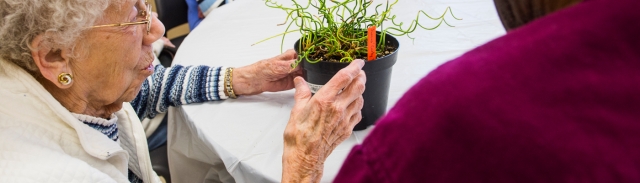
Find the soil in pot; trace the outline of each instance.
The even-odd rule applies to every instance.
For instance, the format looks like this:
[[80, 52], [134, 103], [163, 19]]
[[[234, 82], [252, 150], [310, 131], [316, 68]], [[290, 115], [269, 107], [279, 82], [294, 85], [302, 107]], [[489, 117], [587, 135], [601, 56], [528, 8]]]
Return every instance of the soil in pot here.
[[[364, 102], [362, 113], [363, 119], [352, 129], [355, 131], [363, 130], [372, 125], [386, 112], [388, 97], [392, 71], [392, 66], [396, 63], [399, 47], [399, 43], [396, 38], [387, 34], [385, 38], [387, 49], [384, 53], [378, 54], [378, 59], [371, 61], [367, 61], [363, 69], [367, 77], [366, 88], [363, 94]], [[341, 58], [326, 58], [322, 60], [330, 60], [328, 61], [322, 61], [315, 63], [310, 63], [303, 59], [300, 64], [304, 71], [304, 77], [311, 89], [312, 93], [316, 92], [325, 84], [341, 69], [350, 64], [332, 61]], [[299, 41], [295, 43], [294, 48], [297, 52]], [[361, 59], [366, 60], [366, 55], [364, 55]], [[379, 34], [376, 39], [379, 40]]]

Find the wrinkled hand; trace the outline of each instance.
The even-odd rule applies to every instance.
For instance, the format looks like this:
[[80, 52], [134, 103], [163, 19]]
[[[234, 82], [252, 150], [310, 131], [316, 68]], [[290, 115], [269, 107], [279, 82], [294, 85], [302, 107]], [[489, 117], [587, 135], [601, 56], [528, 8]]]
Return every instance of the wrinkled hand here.
[[365, 89], [366, 76], [361, 69], [364, 65], [364, 60], [355, 60], [347, 67], [341, 70], [312, 97], [310, 90], [305, 81], [299, 77], [295, 78], [295, 102], [284, 136], [283, 173], [282, 182], [319, 182], [322, 176], [324, 161], [339, 144], [350, 137], [353, 128], [362, 118], [361, 111], [363, 104], [362, 95]]
[[291, 64], [295, 62], [297, 55], [294, 50], [288, 50], [284, 53], [272, 58], [260, 61], [250, 65], [234, 69], [233, 74], [232, 83], [235, 95], [252, 95], [261, 93], [266, 91], [271, 92], [281, 91], [291, 89], [294, 87], [293, 79], [297, 76], [302, 76], [302, 70], [298, 68], [291, 70]]

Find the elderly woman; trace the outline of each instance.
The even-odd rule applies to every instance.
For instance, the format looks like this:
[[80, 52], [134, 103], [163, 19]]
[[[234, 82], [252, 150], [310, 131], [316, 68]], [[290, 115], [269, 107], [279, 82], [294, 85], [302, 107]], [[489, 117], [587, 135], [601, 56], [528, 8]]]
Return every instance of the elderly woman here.
[[[508, 31], [506, 35], [496, 39], [444, 64], [430, 73], [409, 90], [385, 116], [381, 118], [362, 144], [354, 147], [344, 163], [334, 182], [387, 182], [391, 183], [422, 182], [640, 182], [640, 10], [640, 0], [495, 0], [499, 15]], [[290, 138], [286, 135], [283, 176], [283, 182], [318, 182], [321, 176], [324, 157], [330, 150], [329, 145], [308, 149], [292, 156], [287, 152]]]
[[[230, 67], [178, 66], [166, 69], [160, 66], [154, 67], [150, 64], [153, 60], [151, 44], [164, 34], [164, 27], [150, 12], [151, 6], [141, 0], [111, 0], [107, 1], [85, 0], [0, 0], [0, 7], [0, 84], [0, 169], [0, 182], [158, 182], [158, 178], [151, 168], [145, 135], [138, 117], [151, 117], [166, 110], [167, 106], [232, 98], [242, 95], [258, 94], [267, 91], [279, 91], [294, 88], [294, 77], [300, 73], [289, 68], [295, 57], [295, 52], [289, 51], [276, 57], [235, 69]], [[320, 129], [335, 131], [335, 138], [328, 139], [330, 143], [343, 140], [360, 117], [365, 78], [361, 70], [363, 62], [357, 61], [337, 75], [324, 89], [312, 97], [309, 93], [297, 95], [295, 116], [290, 123], [308, 127], [308, 123], [323, 121], [340, 122], [345, 125], [336, 125]], [[302, 140], [293, 146], [305, 146]], [[300, 78], [295, 85], [301, 85]]]

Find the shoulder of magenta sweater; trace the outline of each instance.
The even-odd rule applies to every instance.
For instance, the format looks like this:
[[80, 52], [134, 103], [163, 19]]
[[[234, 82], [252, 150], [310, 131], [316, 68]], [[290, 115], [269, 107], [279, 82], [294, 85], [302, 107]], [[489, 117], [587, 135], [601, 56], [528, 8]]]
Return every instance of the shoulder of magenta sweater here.
[[[640, 127], [636, 122], [640, 117], [640, 84], [640, 37], [637, 32], [640, 28], [640, 24], [636, 23], [640, 16], [640, 2], [631, 0], [590, 0], [546, 16], [475, 49], [456, 59], [442, 65], [413, 86], [377, 124], [360, 149], [363, 160], [377, 178], [394, 182], [438, 180], [446, 182], [470, 182], [476, 180], [502, 180], [506, 182], [517, 182], [521, 180], [536, 180], [551, 182], [568, 178], [593, 178], [592, 172], [601, 167], [628, 168], [637, 172], [629, 162], [639, 163], [639, 158], [630, 153], [640, 151], [629, 139], [640, 139]], [[632, 181], [633, 176], [611, 169], [601, 180], [614, 177]]]

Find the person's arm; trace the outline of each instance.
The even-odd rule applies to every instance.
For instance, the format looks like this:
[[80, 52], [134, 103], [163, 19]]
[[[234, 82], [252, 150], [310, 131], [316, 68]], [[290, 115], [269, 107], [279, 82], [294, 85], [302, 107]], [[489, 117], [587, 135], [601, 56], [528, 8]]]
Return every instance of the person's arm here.
[[[149, 118], [153, 118], [156, 114], [166, 112], [169, 106], [178, 106], [186, 104], [227, 99], [229, 95], [226, 92], [224, 85], [224, 78], [227, 74], [226, 67], [192, 66], [186, 66], [176, 65], [169, 68], [165, 68], [161, 65], [157, 65], [152, 75], [145, 80], [137, 96], [131, 103], [140, 119]], [[299, 69], [291, 70], [290, 65], [296, 60], [296, 55], [294, 51], [290, 50], [282, 54], [272, 58], [263, 60], [247, 66], [233, 69], [232, 80], [232, 89], [236, 95], [252, 95], [261, 93], [267, 91], [273, 92], [287, 90], [293, 88], [293, 78], [301, 74]]]
[[361, 68], [365, 65], [363, 60], [355, 60], [347, 67], [339, 72], [313, 96], [304, 79], [299, 77], [295, 79], [295, 103], [287, 126], [284, 133], [284, 145], [282, 182], [319, 182], [322, 176], [325, 160], [336, 147], [350, 136], [353, 128], [362, 118], [361, 111], [363, 104], [362, 94], [365, 88], [366, 77]]
[[169, 68], [165, 68], [161, 65], [157, 65], [154, 72], [143, 84], [138, 95], [131, 103], [138, 115], [141, 119], [146, 117], [153, 118], [156, 114], [165, 112], [169, 106], [177, 106], [185, 104], [226, 99], [226, 95], [220, 93], [220, 78], [222, 71], [222, 67], [196, 66], [183, 66], [177, 65]]

